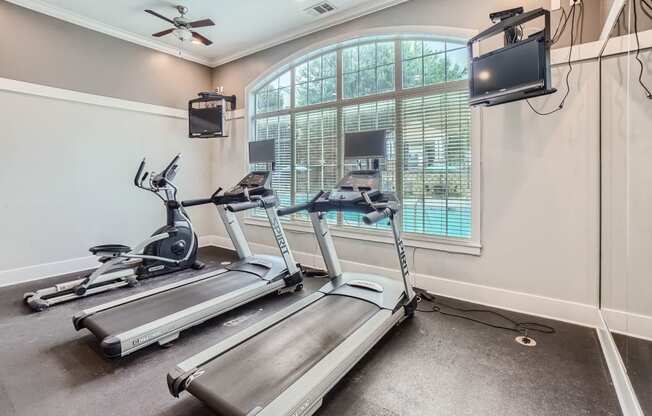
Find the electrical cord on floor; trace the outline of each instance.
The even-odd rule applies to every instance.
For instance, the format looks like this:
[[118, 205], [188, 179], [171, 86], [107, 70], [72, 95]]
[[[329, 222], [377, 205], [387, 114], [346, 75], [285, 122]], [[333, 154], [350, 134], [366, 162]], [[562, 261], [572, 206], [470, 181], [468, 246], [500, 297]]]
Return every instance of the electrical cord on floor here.
[[[640, 45], [638, 33], [638, 19], [637, 12], [636, 1], [634, 0], [632, 10], [633, 8], [633, 15], [634, 31], [636, 42], [636, 51], [635, 58], [638, 62], [640, 70], [639, 71], [638, 82], [645, 92], [647, 98], [652, 100], [652, 94], [646, 85], [643, 81], [644, 67], [644, 62], [639, 58], [640, 52]], [[645, 0], [640, 0], [641, 9], [646, 13], [646, 15], [650, 16], [647, 11], [643, 5], [644, 4], [652, 9], [651, 5]]]
[[[485, 309], [461, 308], [457, 307], [437, 301], [435, 297], [426, 292], [421, 290], [416, 290], [418, 303], [425, 301], [433, 305], [431, 309], [421, 309], [417, 307], [417, 312], [428, 313], [438, 313], [443, 315], [467, 320], [498, 329], [505, 330], [527, 335], [531, 331], [547, 334], [552, 334], [556, 332], [553, 327], [543, 324], [535, 322], [519, 322], [508, 317], [500, 313], [491, 310]], [[493, 315], [511, 324], [511, 326], [500, 325], [469, 316], [457, 313], [469, 314], [480, 313]], [[449, 309], [459, 313], [445, 312], [442, 308]]]

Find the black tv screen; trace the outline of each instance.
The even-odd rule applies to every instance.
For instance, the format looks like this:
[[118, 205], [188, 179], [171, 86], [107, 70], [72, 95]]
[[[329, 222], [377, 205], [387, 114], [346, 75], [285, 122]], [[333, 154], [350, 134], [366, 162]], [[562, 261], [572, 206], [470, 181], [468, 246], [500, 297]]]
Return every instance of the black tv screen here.
[[345, 140], [344, 159], [361, 159], [377, 157], [381, 158], [385, 158], [386, 150], [386, 130], [374, 130], [372, 131], [368, 131], [353, 133], [347, 133], [345, 136]]
[[535, 39], [500, 50], [495, 53], [478, 58], [473, 64], [473, 95], [477, 96], [509, 89], [523, 85], [542, 82], [541, 62], [539, 58], [540, 44]]
[[471, 63], [470, 94], [470, 101], [471, 105], [483, 104], [488, 105], [494, 105], [554, 92], [554, 89], [549, 89], [550, 81], [550, 72], [549, 55], [543, 31], [526, 39], [472, 59]]
[[271, 163], [275, 162], [275, 140], [271, 139], [270, 140], [266, 140], [251, 142], [249, 142], [249, 163]]
[[212, 137], [221, 136], [223, 133], [223, 127], [222, 106], [203, 106], [201, 109], [191, 105], [189, 113], [190, 137]]

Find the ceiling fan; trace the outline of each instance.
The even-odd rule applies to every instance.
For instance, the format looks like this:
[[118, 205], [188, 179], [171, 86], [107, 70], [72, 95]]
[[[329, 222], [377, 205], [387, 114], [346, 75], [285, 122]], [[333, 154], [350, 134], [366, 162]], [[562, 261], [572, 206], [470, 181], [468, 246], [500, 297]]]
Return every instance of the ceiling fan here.
[[180, 16], [170, 19], [150, 9], [145, 10], [145, 12], [171, 23], [175, 27], [154, 34], [151, 36], [160, 37], [173, 33], [181, 42], [191, 40], [195, 43], [200, 43], [206, 46], [210, 46], [213, 42], [202, 35], [190, 29], [212, 26], [216, 24], [210, 19], [204, 19], [196, 21], [191, 21], [184, 16], [188, 13], [188, 8], [184, 6], [179, 5], [175, 7], [180, 14]]

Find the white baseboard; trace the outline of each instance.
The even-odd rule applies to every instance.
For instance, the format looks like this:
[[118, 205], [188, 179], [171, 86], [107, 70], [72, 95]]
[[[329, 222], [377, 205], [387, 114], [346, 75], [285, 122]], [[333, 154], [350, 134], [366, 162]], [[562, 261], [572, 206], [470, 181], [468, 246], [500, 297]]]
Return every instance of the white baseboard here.
[[2, 271], [0, 271], [0, 287], [4, 287], [27, 282], [42, 279], [59, 275], [91, 269], [97, 266], [97, 258], [94, 256], [83, 257], [54, 262], [35, 265]]
[[[498, 308], [595, 328], [600, 323], [597, 306], [595, 306], [513, 291], [421, 274], [412, 274], [415, 286], [428, 291], [436, 295], [444, 296]], [[350, 261], [341, 260], [343, 271], [354, 272], [368, 272], [388, 276], [399, 279], [401, 272], [397, 269], [391, 269]], [[320, 255], [293, 250], [294, 257], [297, 261], [307, 266], [320, 268], [324, 267], [323, 261]], [[278, 249], [264, 244], [250, 243], [251, 248], [254, 253], [267, 254], [278, 254]], [[232, 243], [228, 238], [216, 235], [210, 237], [210, 241], [217, 246], [227, 248], [233, 248]]]
[[648, 316], [609, 308], [603, 308], [602, 311], [603, 316], [610, 330], [613, 332], [625, 335], [652, 341], [652, 316]]
[[[59, 261], [0, 271], [0, 288], [27, 282], [90, 269], [97, 267], [97, 257], [93, 256], [87, 256], [76, 258]], [[199, 247], [211, 246], [218, 246], [215, 242], [214, 236], [201, 236], [199, 239]]]
[[[498, 308], [591, 327], [599, 327], [600, 319], [596, 306], [530, 294], [421, 274], [411, 274], [416, 286], [435, 294]], [[94, 256], [78, 258], [3, 271], [0, 271], [0, 287], [2, 287], [92, 268], [98, 264]], [[641, 338], [652, 339], [652, 318], [640, 315], [626, 314], [620, 311], [605, 310], [606, 318], [613, 330]], [[342, 261], [343, 270], [351, 272], [370, 272], [400, 279], [400, 270], [392, 269], [350, 261]], [[294, 255], [297, 261], [309, 267], [323, 268], [324, 264], [321, 255], [294, 250]], [[226, 237], [215, 235], [206, 235], [199, 238], [200, 247], [211, 246], [233, 248], [231, 241]], [[276, 247], [251, 242], [251, 247], [254, 252], [262, 254], [279, 254]]]
[[643, 412], [634, 389], [628, 376], [627, 371], [619, 351], [612, 336], [603, 313], [599, 313], [600, 323], [596, 330], [605, 360], [610, 373], [612, 382], [618, 398], [623, 415], [628, 416], [644, 416]]

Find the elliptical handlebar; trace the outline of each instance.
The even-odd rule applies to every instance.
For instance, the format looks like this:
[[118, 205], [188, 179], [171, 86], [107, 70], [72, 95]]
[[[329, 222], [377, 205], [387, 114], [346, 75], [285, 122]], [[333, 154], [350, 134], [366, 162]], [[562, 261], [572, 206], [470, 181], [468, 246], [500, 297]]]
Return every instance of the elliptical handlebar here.
[[181, 155], [177, 154], [167, 166], [160, 174], [168, 180], [173, 180], [176, 173], [176, 168], [177, 170], [179, 159], [180, 161]]
[[[146, 160], [144, 157], [139, 165], [137, 172], [134, 178], [134, 185], [141, 189], [149, 191], [155, 194], [164, 201], [176, 200], [176, 196], [177, 188], [172, 181], [176, 175], [177, 169], [179, 165], [178, 163], [182, 155], [177, 154], [161, 173], [149, 172], [145, 171], [146, 164]], [[148, 178], [147, 184], [145, 184]]]
[[137, 187], [142, 187], [142, 182], [141, 177], [143, 173], [146, 164], [146, 160], [144, 157], [140, 163], [140, 164], [136, 174], [134, 178], [134, 185]]

